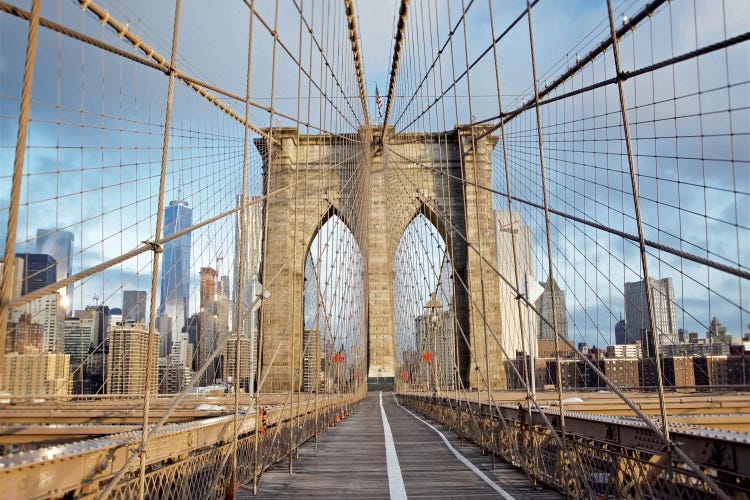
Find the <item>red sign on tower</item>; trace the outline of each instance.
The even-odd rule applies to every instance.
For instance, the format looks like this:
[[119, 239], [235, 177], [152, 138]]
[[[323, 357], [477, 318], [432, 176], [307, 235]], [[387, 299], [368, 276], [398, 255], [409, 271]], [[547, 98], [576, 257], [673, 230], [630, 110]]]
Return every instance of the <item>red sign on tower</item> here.
[[339, 353], [337, 353], [333, 355], [333, 362], [336, 364], [340, 364], [343, 362], [344, 358], [343, 354]]
[[431, 353], [427, 351], [423, 354], [423, 359], [426, 363], [430, 364], [433, 359], [433, 357]]

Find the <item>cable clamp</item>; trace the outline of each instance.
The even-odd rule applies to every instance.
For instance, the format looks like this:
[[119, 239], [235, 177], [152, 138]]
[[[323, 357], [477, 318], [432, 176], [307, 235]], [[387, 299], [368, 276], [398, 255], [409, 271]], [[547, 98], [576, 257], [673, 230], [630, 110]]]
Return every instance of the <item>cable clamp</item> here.
[[157, 254], [162, 253], [163, 253], [163, 247], [159, 244], [155, 242], [154, 242], [146, 240], [142, 241], [142, 243], [147, 246], [148, 246], [150, 250]]

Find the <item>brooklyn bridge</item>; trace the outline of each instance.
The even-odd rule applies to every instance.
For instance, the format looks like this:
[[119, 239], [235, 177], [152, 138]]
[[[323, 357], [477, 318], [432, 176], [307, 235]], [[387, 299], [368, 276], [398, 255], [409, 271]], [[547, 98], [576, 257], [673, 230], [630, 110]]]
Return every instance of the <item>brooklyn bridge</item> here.
[[3, 498], [623, 498], [749, 498], [750, 489], [750, 4], [745, 0], [511, 0], [234, 0], [222, 2], [87, 0], [0, 0], [0, 427], [0, 485]]

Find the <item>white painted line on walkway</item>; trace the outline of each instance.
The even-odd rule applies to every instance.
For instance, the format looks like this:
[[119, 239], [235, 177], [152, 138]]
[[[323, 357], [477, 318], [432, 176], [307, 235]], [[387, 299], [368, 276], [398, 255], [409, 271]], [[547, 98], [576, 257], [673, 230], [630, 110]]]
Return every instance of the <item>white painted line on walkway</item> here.
[[405, 487], [391, 431], [383, 405], [382, 396], [382, 391], [380, 391], [380, 408], [384, 432], [387, 464], [387, 470], [390, 496], [391, 500], [406, 500], [407, 498]]
[[[513, 496], [508, 493], [487, 476], [470, 461], [463, 456], [459, 451], [454, 448], [444, 434], [432, 425], [415, 414], [408, 409], [400, 405], [394, 393], [392, 393], [396, 405], [427, 426], [439, 435], [448, 448], [458, 459], [481, 479], [507, 500], [515, 500]], [[382, 400], [381, 402], [381, 412], [382, 410]]]

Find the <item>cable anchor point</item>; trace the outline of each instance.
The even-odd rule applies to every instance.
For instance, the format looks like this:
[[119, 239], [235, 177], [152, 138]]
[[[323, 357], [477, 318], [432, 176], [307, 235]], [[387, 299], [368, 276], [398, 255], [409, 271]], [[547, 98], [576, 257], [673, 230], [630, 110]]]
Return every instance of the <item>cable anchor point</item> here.
[[155, 242], [145, 240], [141, 242], [147, 246], [148, 246], [151, 251], [158, 254], [163, 252], [163, 247], [159, 244]]

